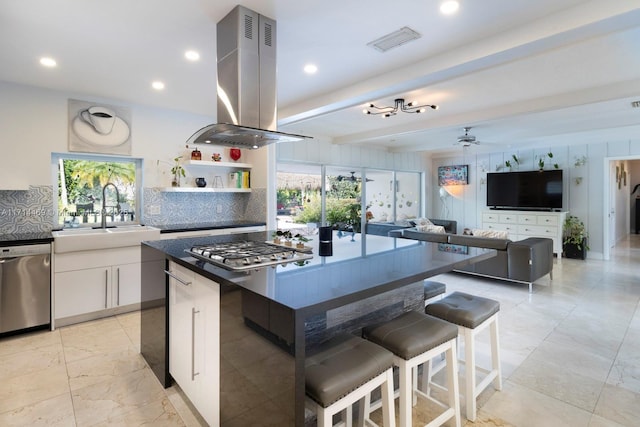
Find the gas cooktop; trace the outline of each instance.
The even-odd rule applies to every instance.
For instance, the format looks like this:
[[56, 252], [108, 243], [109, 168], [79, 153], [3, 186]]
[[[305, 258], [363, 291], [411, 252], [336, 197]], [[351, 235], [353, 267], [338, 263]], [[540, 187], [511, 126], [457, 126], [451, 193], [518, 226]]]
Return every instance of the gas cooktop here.
[[288, 248], [264, 242], [250, 241], [242, 241], [240, 242], [217, 243], [205, 245], [197, 245], [184, 250], [190, 255], [196, 258], [226, 269], [234, 271], [242, 271], [260, 268], [266, 266], [274, 266], [295, 262], [307, 260], [313, 258], [312, 254], [308, 253], [302, 253], [292, 248]]

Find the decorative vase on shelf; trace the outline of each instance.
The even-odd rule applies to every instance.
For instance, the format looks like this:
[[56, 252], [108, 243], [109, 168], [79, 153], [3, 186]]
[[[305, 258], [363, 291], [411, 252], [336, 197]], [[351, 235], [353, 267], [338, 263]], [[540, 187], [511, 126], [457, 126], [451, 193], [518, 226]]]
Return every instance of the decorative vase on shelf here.
[[230, 151], [230, 158], [234, 161], [236, 161], [240, 159], [241, 155], [241, 150], [238, 148], [231, 148]]
[[204, 187], [208, 184], [207, 183], [204, 177], [199, 177], [197, 178], [196, 178], [195, 182], [198, 188], [199, 187]]

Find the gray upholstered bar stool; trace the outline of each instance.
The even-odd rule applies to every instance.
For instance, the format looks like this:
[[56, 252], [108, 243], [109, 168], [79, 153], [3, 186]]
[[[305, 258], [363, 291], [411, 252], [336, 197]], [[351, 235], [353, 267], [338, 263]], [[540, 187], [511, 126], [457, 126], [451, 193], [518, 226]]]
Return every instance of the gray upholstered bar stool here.
[[343, 334], [324, 342], [315, 354], [306, 359], [305, 370], [306, 394], [315, 402], [318, 427], [326, 427], [333, 426], [333, 416], [344, 411], [343, 419], [348, 427], [352, 422], [352, 405], [369, 394], [381, 385], [383, 406], [383, 421], [385, 427], [395, 427], [395, 419], [393, 397], [393, 354], [380, 346], [356, 336]]
[[[475, 421], [477, 411], [476, 400], [477, 396], [492, 382], [497, 390], [502, 389], [498, 329], [498, 314], [500, 306], [498, 301], [493, 300], [460, 292], [455, 292], [440, 300], [430, 304], [425, 309], [426, 313], [451, 323], [457, 325], [460, 333], [464, 338], [465, 349], [464, 353], [465, 373], [465, 388], [466, 418]], [[488, 370], [476, 366], [475, 357], [475, 336], [489, 326], [490, 328], [492, 369]], [[477, 371], [487, 374], [477, 385]], [[427, 378], [428, 383], [431, 378]]]
[[424, 294], [425, 306], [434, 298], [443, 294], [446, 292], [446, 286], [444, 283], [435, 281], [424, 280]]
[[[399, 367], [399, 417], [401, 426], [412, 426], [412, 408], [415, 396], [420, 395], [446, 409], [441, 413], [425, 426], [439, 426], [450, 419], [454, 418], [456, 427], [460, 427], [460, 407], [459, 402], [456, 345], [458, 330], [454, 325], [431, 316], [426, 315], [420, 312], [409, 311], [387, 322], [369, 326], [363, 328], [363, 337], [391, 351], [394, 355], [394, 364]], [[444, 353], [446, 353], [448, 392], [448, 406], [417, 389], [417, 367]], [[365, 401], [365, 416], [369, 413], [368, 401]]]

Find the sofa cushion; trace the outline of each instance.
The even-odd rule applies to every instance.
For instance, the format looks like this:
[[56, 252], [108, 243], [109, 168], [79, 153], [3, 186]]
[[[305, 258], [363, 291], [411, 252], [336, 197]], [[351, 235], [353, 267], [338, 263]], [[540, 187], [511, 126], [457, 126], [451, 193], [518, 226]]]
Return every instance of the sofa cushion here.
[[442, 226], [434, 225], [417, 225], [414, 227], [416, 231], [423, 232], [429, 232], [433, 233], [444, 234], [446, 229]]
[[508, 233], [507, 231], [487, 229], [472, 229], [472, 236], [491, 238], [508, 239]]

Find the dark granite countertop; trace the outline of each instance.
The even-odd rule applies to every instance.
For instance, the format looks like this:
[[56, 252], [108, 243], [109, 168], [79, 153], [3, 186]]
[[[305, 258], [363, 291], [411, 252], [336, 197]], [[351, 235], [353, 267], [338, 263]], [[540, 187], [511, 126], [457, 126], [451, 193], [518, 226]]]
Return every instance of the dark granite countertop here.
[[218, 283], [236, 284], [294, 310], [312, 311], [323, 310], [339, 306], [425, 279], [434, 275], [450, 271], [459, 266], [495, 256], [495, 251], [469, 247], [469, 254], [459, 254], [439, 250], [438, 244], [383, 236], [365, 235], [365, 243], [361, 241], [363, 235], [357, 234], [355, 243], [351, 241], [351, 236], [340, 239], [334, 236], [333, 257], [317, 257], [317, 239], [309, 243], [314, 247], [314, 258], [304, 265], [289, 264], [285, 266], [265, 267], [247, 273], [230, 271], [196, 259], [186, 254], [183, 250], [194, 245], [215, 242], [247, 240], [267, 241], [271, 232], [257, 232], [229, 235], [163, 240], [142, 243], [162, 252], [170, 259]]
[[265, 226], [266, 222], [246, 221], [221, 221], [217, 222], [195, 223], [174, 224], [158, 225], [153, 226], [159, 228], [161, 233], [172, 233], [192, 231], [207, 230], [230, 228], [237, 228], [259, 226]]
[[12, 233], [4, 234], [0, 234], [0, 247], [34, 244], [45, 244], [50, 243], [54, 240], [51, 232], [45, 231], [40, 232]]

